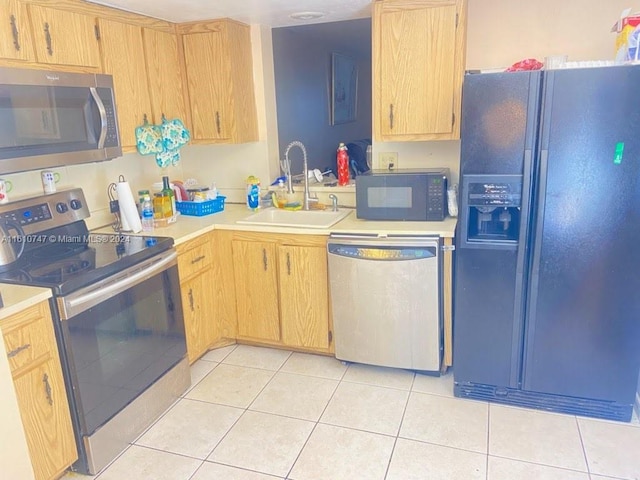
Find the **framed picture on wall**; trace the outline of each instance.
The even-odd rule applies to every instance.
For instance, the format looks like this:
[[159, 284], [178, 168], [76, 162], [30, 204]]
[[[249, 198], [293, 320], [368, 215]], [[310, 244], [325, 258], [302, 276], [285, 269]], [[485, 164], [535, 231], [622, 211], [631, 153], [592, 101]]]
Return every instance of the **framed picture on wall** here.
[[341, 124], [356, 121], [357, 89], [357, 81], [358, 71], [356, 63], [354, 59], [345, 55], [336, 53], [332, 53], [331, 64], [331, 106], [330, 117], [331, 125]]

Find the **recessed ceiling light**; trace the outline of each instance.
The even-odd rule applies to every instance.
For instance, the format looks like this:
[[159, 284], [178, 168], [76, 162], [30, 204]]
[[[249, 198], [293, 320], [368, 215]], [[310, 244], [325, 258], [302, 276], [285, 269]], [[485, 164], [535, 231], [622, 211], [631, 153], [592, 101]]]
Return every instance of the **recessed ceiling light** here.
[[289, 17], [296, 20], [310, 20], [319, 18], [323, 17], [327, 14], [323, 12], [313, 11], [305, 11], [303, 12], [298, 12], [290, 14]]

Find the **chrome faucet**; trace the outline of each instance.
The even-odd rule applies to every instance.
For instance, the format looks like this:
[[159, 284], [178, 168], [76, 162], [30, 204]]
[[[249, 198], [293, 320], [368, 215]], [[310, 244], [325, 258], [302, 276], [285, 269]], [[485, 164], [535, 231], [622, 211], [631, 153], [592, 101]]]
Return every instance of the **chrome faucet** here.
[[[294, 141], [287, 145], [285, 152], [285, 163], [290, 165], [290, 161], [288, 157], [289, 152], [292, 147], [296, 146], [300, 148], [303, 154], [304, 185], [303, 210], [309, 210], [310, 203], [318, 202], [318, 199], [310, 196], [309, 190], [308, 167], [308, 162], [306, 149], [303, 143], [299, 141]], [[289, 174], [288, 181], [291, 186], [290, 180], [291, 176]], [[292, 190], [290, 187], [290, 194]]]

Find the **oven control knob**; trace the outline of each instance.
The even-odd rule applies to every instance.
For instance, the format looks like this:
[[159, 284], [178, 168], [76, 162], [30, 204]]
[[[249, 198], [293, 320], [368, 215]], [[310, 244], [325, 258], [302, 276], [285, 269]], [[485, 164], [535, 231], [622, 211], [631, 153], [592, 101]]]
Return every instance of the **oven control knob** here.
[[56, 211], [61, 214], [62, 214], [68, 211], [68, 206], [65, 204], [67, 203], [60, 202], [56, 204]]
[[80, 200], [76, 199], [72, 199], [70, 202], [70, 205], [73, 210], [77, 210], [81, 208], [82, 206], [82, 204]]

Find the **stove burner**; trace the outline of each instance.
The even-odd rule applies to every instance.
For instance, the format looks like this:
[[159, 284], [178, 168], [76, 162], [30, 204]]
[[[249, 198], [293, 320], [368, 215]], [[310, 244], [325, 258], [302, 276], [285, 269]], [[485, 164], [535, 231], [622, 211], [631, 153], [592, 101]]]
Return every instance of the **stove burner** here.
[[71, 277], [81, 274], [86, 271], [93, 269], [95, 265], [95, 253], [89, 248], [80, 253], [83, 257], [74, 256], [47, 264], [29, 271], [29, 275], [34, 279], [48, 282], [52, 281], [56, 283], [61, 283], [67, 280]]
[[79, 252], [88, 248], [86, 243], [73, 243], [69, 244], [58, 244], [54, 245], [50, 244], [45, 247], [38, 248], [32, 251], [31, 256], [35, 259], [41, 260], [44, 259], [54, 259], [52, 260], [63, 258], [75, 253]]

